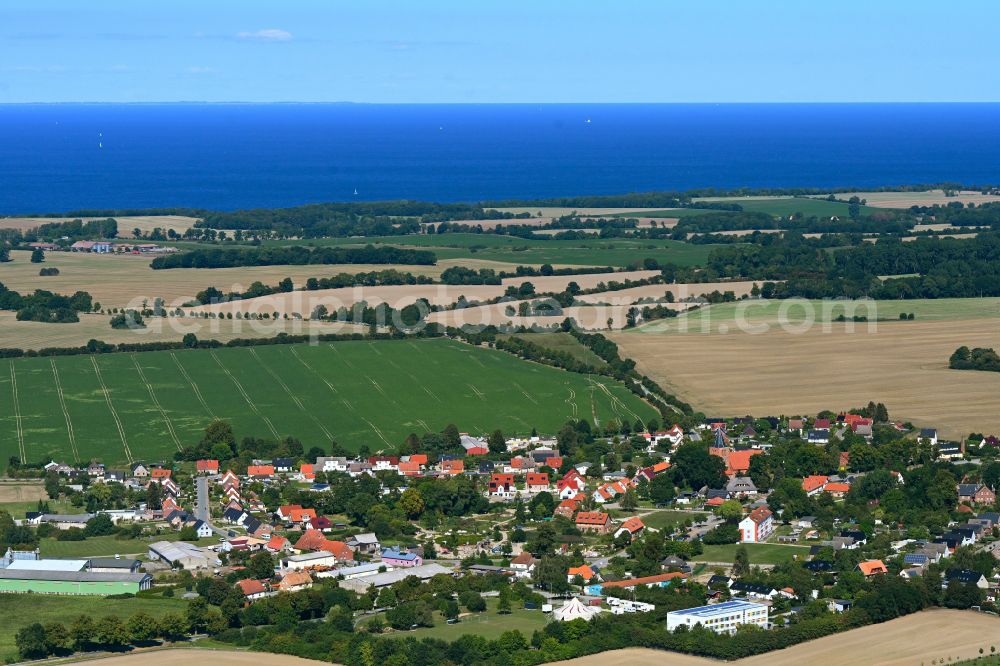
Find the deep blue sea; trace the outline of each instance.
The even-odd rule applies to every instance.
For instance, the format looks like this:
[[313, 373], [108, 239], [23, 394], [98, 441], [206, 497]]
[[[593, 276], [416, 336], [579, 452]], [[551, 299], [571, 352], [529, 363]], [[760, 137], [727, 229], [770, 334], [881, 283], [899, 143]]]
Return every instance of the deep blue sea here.
[[72, 209], [189, 206], [220, 210], [326, 201], [405, 199], [465, 201], [717, 187], [870, 186], [937, 182], [1000, 183], [1000, 104], [774, 105], [244, 105], [173, 104], [169, 105], [0, 105], [0, 214], [67, 211]]

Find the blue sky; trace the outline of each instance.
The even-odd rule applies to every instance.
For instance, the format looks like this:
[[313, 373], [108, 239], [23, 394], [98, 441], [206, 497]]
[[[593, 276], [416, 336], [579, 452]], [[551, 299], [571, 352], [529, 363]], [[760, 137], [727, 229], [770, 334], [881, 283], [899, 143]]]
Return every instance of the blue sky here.
[[4, 0], [0, 4], [0, 102], [331, 101], [410, 103], [451, 102], [759, 102], [1000, 101], [999, 3], [990, 0], [942, 3], [919, 0], [816, 1], [804, 0], [609, 0], [597, 3], [586, 0], [426, 0], [284, 1]]

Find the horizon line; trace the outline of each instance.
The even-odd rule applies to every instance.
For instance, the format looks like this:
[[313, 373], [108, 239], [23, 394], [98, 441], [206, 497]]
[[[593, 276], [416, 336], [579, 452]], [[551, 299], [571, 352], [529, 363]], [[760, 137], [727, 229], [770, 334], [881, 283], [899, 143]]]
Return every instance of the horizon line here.
[[745, 105], [829, 105], [995, 105], [1000, 104], [999, 100], [965, 100], [931, 101], [923, 100], [843, 101], [629, 101], [600, 102], [582, 101], [577, 102], [553, 101], [536, 102], [530, 101], [496, 101], [474, 102], [446, 101], [420, 102], [352, 101], [348, 100], [320, 101], [275, 100], [267, 101], [232, 100], [161, 100], [139, 101], [82, 101], [76, 100], [54, 101], [28, 101], [0, 102], [0, 106], [23, 106], [92, 105], [282, 105], [347, 105], [370, 106], [428, 106], [439, 105], [462, 106], [612, 106], [695, 105], [710, 106]]

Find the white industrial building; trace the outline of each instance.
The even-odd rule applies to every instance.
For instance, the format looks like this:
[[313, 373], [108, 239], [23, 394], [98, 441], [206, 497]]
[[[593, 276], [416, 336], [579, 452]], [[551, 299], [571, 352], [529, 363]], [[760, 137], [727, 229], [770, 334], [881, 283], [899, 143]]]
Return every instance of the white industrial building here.
[[173, 567], [177, 566], [186, 569], [201, 569], [221, 565], [217, 555], [213, 552], [182, 541], [173, 542], [167, 541], [159, 541], [150, 545], [148, 549], [148, 559], [153, 560], [161, 560]]
[[766, 629], [768, 625], [769, 606], [740, 599], [735, 599], [730, 601], [704, 606], [669, 612], [667, 616], [667, 631], [673, 631], [682, 625], [689, 628], [699, 625], [720, 634], [734, 634], [739, 625], [755, 625]]

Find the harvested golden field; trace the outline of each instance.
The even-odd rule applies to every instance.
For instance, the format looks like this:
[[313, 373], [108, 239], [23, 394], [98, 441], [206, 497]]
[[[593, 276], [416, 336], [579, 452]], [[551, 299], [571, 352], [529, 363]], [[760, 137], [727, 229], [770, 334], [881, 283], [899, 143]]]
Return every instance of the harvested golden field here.
[[0, 504], [4, 503], [25, 502], [35, 502], [41, 500], [48, 500], [49, 498], [44, 486], [41, 482], [33, 483], [10, 483], [4, 482], [0, 484]]
[[[0, 281], [12, 290], [29, 292], [42, 288], [59, 293], [71, 294], [78, 290], [87, 291], [105, 307], [122, 307], [136, 299], [162, 297], [170, 304], [188, 301], [205, 288], [213, 286], [225, 292], [246, 289], [254, 280], [272, 286], [289, 276], [297, 286], [310, 277], [327, 277], [342, 273], [353, 274], [394, 268], [417, 275], [436, 277], [450, 266], [461, 265], [471, 268], [493, 268], [499, 270], [513, 270], [514, 264], [485, 260], [440, 260], [436, 266], [342, 265], [264, 266], [208, 269], [186, 268], [154, 271], [149, 266], [151, 258], [147, 256], [56, 252], [47, 253], [45, 264], [30, 264], [28, 252], [12, 251], [12, 262], [0, 264]], [[40, 267], [56, 267], [61, 271], [59, 276], [38, 277]]]
[[311, 291], [295, 291], [232, 302], [192, 308], [191, 311], [240, 312], [297, 312], [306, 317], [318, 305], [324, 305], [330, 311], [364, 301], [372, 305], [387, 303], [395, 308], [401, 308], [425, 297], [433, 305], [450, 305], [463, 296], [470, 301], [482, 301], [502, 296], [507, 286], [530, 282], [538, 293], [561, 291], [571, 282], [576, 282], [584, 289], [594, 288], [603, 282], [614, 280], [642, 279], [657, 275], [658, 271], [631, 271], [627, 272], [557, 276], [529, 276], [504, 279], [501, 285], [405, 285], [343, 288]]
[[945, 196], [944, 190], [930, 190], [923, 192], [856, 192], [838, 193], [836, 198], [846, 200], [853, 196], [866, 200], [868, 206], [886, 208], [908, 208], [914, 205], [923, 206], [940, 205], [944, 206], [952, 202], [971, 203], [979, 204], [1000, 201], [1000, 195], [984, 195], [977, 191], [962, 191], [953, 196]]
[[[118, 238], [134, 238], [131, 230], [138, 228], [143, 234], [148, 234], [158, 227], [165, 233], [171, 229], [178, 233], [183, 233], [194, 225], [198, 218], [176, 215], [154, 215], [150, 216], [114, 217], [118, 223]], [[59, 218], [37, 217], [10, 217], [0, 219], [0, 228], [16, 228], [22, 230], [33, 229], [43, 224], [70, 221], [74, 219], [80, 219], [85, 222], [91, 220], [108, 218]]]
[[[716, 291], [722, 292], [733, 291], [738, 298], [749, 294], [755, 282], [751, 281], [733, 281], [727, 282], [661, 284], [648, 285], [620, 290], [581, 295], [578, 299], [585, 302], [594, 303], [630, 304], [641, 298], [662, 298], [668, 291], [674, 295], [675, 301], [694, 296], [699, 296]], [[678, 303], [671, 304], [679, 308], [684, 304]]]
[[0, 316], [0, 348], [41, 349], [47, 347], [76, 347], [85, 345], [90, 339], [97, 339], [111, 344], [165, 341], [180, 341], [186, 333], [192, 332], [202, 339], [216, 339], [224, 342], [234, 338], [271, 337], [283, 332], [296, 335], [315, 333], [345, 333], [364, 332], [363, 327], [344, 323], [294, 321], [247, 321], [208, 319], [151, 318], [147, 320], [147, 328], [137, 331], [110, 328], [110, 315], [82, 315], [79, 323], [53, 324], [17, 320], [14, 312], [2, 312]]
[[516, 310], [520, 301], [511, 301], [506, 303], [430, 313], [427, 319], [429, 322], [458, 327], [466, 325], [502, 325], [550, 327], [559, 325], [566, 317], [574, 318], [580, 327], [589, 330], [605, 330], [609, 328], [608, 319], [612, 329], [620, 329], [624, 327], [629, 305], [593, 306], [574, 306], [563, 308], [561, 314], [553, 316], [528, 316], [508, 315], [506, 308], [512, 307]]
[[367, 302], [371, 307], [385, 302], [397, 310], [424, 298], [434, 305], [447, 305], [456, 301], [462, 295], [471, 301], [488, 299], [503, 295], [504, 287], [500, 285], [434, 285], [412, 285], [356, 287], [309, 291], [297, 291], [191, 308], [191, 312], [209, 311], [220, 312], [259, 312], [297, 313], [306, 317], [318, 306], [323, 304], [331, 313], [342, 307], [349, 307], [356, 303]]
[[971, 659], [977, 658], [981, 647], [988, 656], [991, 646], [1000, 643], [1000, 621], [994, 616], [968, 611], [932, 609], [880, 624], [872, 625], [825, 637], [781, 650], [731, 662], [726, 662], [675, 653], [644, 649], [617, 650], [556, 663], [552, 666], [645, 666], [652, 664], [667, 666], [719, 666], [725, 662], [740, 666], [798, 666], [802, 664], [850, 664], [856, 666], [915, 666]]
[[610, 334], [625, 355], [637, 361], [639, 369], [694, 405], [698, 410], [723, 415], [746, 415], [814, 414], [823, 409], [836, 410], [860, 406], [871, 400], [885, 402], [893, 418], [911, 421], [920, 426], [937, 427], [945, 437], [958, 438], [972, 432], [1000, 432], [1000, 373], [950, 370], [947, 366], [949, 356], [961, 345], [1000, 348], [1000, 331], [996, 317], [878, 322], [875, 332], [869, 332], [867, 324], [830, 323], [827, 327], [815, 325], [805, 333], [793, 334], [772, 326], [766, 333], [754, 334], [739, 331], [721, 334], [715, 326], [705, 333], [650, 332], [639, 330]]

